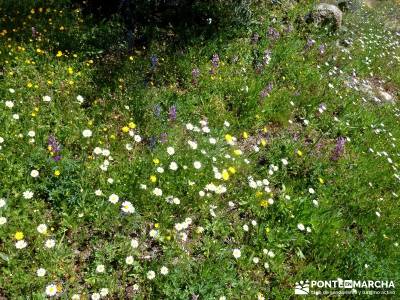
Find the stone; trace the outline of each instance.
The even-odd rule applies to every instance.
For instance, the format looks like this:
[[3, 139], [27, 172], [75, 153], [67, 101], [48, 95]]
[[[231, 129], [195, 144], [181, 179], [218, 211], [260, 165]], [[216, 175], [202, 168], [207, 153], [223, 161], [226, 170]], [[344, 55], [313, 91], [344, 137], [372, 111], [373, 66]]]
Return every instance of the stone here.
[[384, 101], [385, 102], [393, 102], [393, 96], [387, 92], [382, 90], [380, 91], [379, 92], [380, 99]]
[[316, 6], [313, 10], [310, 15], [311, 20], [316, 24], [320, 25], [321, 26], [329, 26], [333, 29], [336, 30], [340, 29], [340, 28], [342, 24], [342, 11], [336, 6], [332, 4], [322, 3]]
[[362, 1], [358, 0], [338, 0], [337, 3], [337, 5], [342, 12], [351, 11], [356, 11], [356, 10], [361, 8], [362, 4]]

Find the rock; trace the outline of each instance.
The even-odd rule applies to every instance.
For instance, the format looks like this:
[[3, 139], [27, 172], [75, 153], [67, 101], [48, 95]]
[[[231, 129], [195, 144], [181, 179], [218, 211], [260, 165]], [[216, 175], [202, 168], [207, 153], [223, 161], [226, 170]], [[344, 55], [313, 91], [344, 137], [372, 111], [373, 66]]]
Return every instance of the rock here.
[[333, 29], [336, 30], [340, 29], [340, 28], [342, 24], [342, 12], [337, 6], [330, 4], [325, 3], [321, 3], [315, 7], [309, 16], [310, 17], [312, 22], [321, 26], [329, 26]]
[[379, 93], [380, 99], [384, 101], [385, 102], [393, 102], [393, 96], [387, 92], [385, 91], [379, 91]]
[[363, 97], [364, 103], [368, 100], [372, 101], [378, 104], [393, 104], [397, 102], [396, 96], [390, 93], [381, 86], [385, 82], [379, 81], [373, 81], [365, 79], [363, 80], [358, 78], [354, 76], [352, 76], [345, 79], [344, 84], [348, 87], [354, 90], [362, 93], [365, 97]]
[[362, 4], [362, 1], [358, 0], [338, 0], [337, 3], [337, 5], [342, 12], [351, 11], [355, 11], [360, 8], [361, 8]]

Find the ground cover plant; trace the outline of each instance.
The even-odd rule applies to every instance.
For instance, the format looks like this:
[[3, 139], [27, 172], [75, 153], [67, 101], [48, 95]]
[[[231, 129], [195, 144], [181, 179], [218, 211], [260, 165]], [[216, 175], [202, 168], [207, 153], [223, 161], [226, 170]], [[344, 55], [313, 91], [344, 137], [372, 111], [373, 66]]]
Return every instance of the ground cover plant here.
[[[399, 209], [400, 67], [400, 10], [397, 1], [367, 1], [359, 9], [344, 14], [343, 27], [336, 31], [304, 22], [304, 17], [315, 4], [310, 1], [260, 1], [249, 10], [252, 2], [248, 0], [244, 19], [207, 18], [193, 34], [172, 27], [142, 25], [141, 33], [145, 38], [130, 42], [126, 22], [117, 15], [99, 19], [84, 10], [84, 5], [65, 1], [3, 1], [0, 7], [0, 298], [5, 299], [276, 299], [293, 299], [296, 282], [314, 279], [394, 280], [396, 294], [400, 294]], [[344, 298], [375, 299], [378, 295], [352, 295]]]

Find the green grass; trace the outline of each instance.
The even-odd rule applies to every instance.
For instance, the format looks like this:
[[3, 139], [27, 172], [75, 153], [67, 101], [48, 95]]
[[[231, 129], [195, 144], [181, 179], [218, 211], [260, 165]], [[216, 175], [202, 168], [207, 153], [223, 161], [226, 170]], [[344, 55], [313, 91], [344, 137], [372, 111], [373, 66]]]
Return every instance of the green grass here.
[[[122, 22], [117, 18], [100, 22], [63, 2], [53, 1], [45, 5], [8, 7], [16, 4], [4, 0], [1, 4], [0, 43], [0, 142], [0, 196], [6, 203], [0, 210], [0, 287], [0, 299], [45, 299], [48, 285], [54, 284], [58, 288], [55, 298], [68, 299], [77, 294], [85, 300], [107, 287], [107, 299], [197, 299], [264, 299], [294, 299], [294, 285], [301, 280], [394, 280], [396, 294], [400, 293], [399, 252], [400, 209], [399, 204], [399, 104], [376, 104], [362, 92], [347, 87], [344, 83], [355, 70], [358, 77], [383, 87], [398, 99], [400, 83], [400, 36], [384, 24], [400, 15], [395, 2], [385, 1], [373, 9], [364, 8], [344, 16], [344, 30], [334, 33], [299, 23], [298, 18], [312, 7], [304, 1], [292, 6], [266, 4], [256, 9], [248, 26], [206, 28], [184, 40], [163, 30], [155, 31], [148, 45], [128, 51]], [[331, 159], [339, 137], [348, 139], [338, 159]], [[131, 214], [122, 213], [120, 206], [128, 200], [136, 210]], [[16, 249], [17, 233], [22, 231], [27, 247]], [[210, 75], [212, 54], [219, 54], [219, 66]], [[50, 135], [55, 138], [60, 148], [59, 153], [48, 147]], [[281, 36], [276, 40], [267, 37], [270, 26], [276, 28]], [[221, 193], [205, 190], [210, 183], [227, 189]], [[270, 63], [261, 65], [267, 48], [271, 51]], [[344, 298], [374, 299], [379, 296], [353, 295]], [[201, 72], [194, 84], [191, 73], [195, 67]], [[49, 249], [44, 246], [47, 239], [55, 239], [55, 246]], [[117, 205], [108, 201], [111, 194], [120, 196]], [[259, 95], [269, 84], [272, 88], [264, 98]], [[176, 107], [177, 119], [171, 120], [169, 111]], [[254, 32], [262, 38], [256, 43], [250, 43]], [[39, 234], [37, 227], [46, 223], [47, 231]], [[39, 268], [47, 270], [43, 278], [36, 275]], [[158, 63], [152, 68], [150, 58], [157, 55]], [[233, 249], [241, 249], [240, 259], [233, 256]], [[315, 40], [315, 45], [307, 49], [307, 38]], [[93, 136], [85, 138], [82, 132], [89, 128]], [[350, 41], [350, 47], [337, 46], [345, 40]], [[25, 191], [33, 191], [33, 197], [26, 200]], [[169, 168], [171, 162], [176, 162], [178, 169], [174, 171]], [[148, 271], [155, 271], [155, 279], [148, 279]], [[96, 271], [98, 265], [105, 265], [103, 274]], [[111, 152], [95, 154], [96, 147]], [[162, 197], [153, 193], [155, 188], [162, 189]], [[138, 241], [138, 248], [131, 247], [132, 238]], [[167, 147], [174, 147], [174, 155], [167, 154]], [[161, 275], [162, 266], [168, 267], [168, 274]], [[193, 167], [196, 160], [202, 164], [200, 170]], [[187, 141], [196, 142], [197, 149], [191, 148]], [[128, 256], [133, 256], [133, 264], [125, 263]], [[187, 130], [187, 123], [201, 130]], [[327, 108], [321, 113], [317, 111], [322, 103]], [[322, 43], [326, 48], [322, 55], [318, 49]], [[37, 170], [40, 176], [32, 177], [31, 170]], [[297, 229], [301, 223], [311, 231]], [[43, 101], [43, 96], [51, 96], [51, 102]], [[174, 197], [179, 199], [179, 204], [170, 203]], [[38, 33], [32, 38], [32, 25]], [[77, 95], [83, 96], [83, 103], [78, 102]], [[211, 129], [209, 133], [202, 132], [202, 127]]]

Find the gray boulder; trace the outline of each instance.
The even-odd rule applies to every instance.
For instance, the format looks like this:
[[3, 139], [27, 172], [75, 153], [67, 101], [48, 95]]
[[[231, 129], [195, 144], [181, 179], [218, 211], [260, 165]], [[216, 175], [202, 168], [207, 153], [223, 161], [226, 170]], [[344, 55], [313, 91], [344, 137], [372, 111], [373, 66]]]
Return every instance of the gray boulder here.
[[337, 5], [342, 12], [351, 11], [356, 11], [356, 10], [361, 8], [362, 4], [362, 0], [338, 0], [337, 3]]
[[340, 28], [342, 24], [342, 12], [337, 6], [330, 4], [325, 3], [321, 3], [316, 6], [311, 13], [309, 17], [310, 17], [311, 21], [321, 26], [326, 26], [330, 27], [335, 30], [341, 29]]

